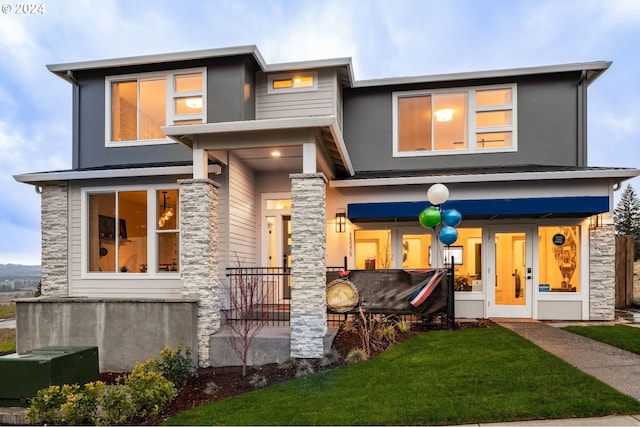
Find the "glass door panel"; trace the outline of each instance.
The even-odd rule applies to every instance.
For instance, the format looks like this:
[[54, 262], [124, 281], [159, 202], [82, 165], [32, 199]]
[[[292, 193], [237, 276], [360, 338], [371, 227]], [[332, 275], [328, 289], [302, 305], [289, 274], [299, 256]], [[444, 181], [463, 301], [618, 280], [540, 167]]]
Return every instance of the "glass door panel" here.
[[492, 228], [489, 234], [489, 262], [487, 279], [488, 317], [532, 318], [532, 310], [533, 256], [533, 246], [532, 242], [533, 228], [528, 226], [515, 226], [511, 227], [498, 227]]

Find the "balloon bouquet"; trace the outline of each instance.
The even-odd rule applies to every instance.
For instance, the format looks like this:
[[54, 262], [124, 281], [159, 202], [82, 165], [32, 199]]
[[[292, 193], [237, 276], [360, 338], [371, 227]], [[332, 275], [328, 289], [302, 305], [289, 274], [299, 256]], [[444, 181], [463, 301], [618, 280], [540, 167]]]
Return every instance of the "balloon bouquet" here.
[[432, 206], [425, 209], [418, 215], [419, 222], [424, 228], [436, 230], [437, 226], [442, 222], [442, 226], [436, 234], [439, 241], [448, 246], [456, 242], [459, 233], [455, 227], [460, 224], [462, 217], [461, 213], [455, 209], [443, 209], [442, 205], [445, 203], [449, 196], [449, 190], [444, 184], [434, 184], [429, 189], [427, 193], [427, 197]]
[[[444, 184], [434, 184], [429, 189], [427, 193], [427, 197], [432, 206], [425, 209], [420, 213], [418, 218], [421, 225], [428, 229], [433, 229], [438, 241], [448, 246], [456, 242], [458, 237], [458, 233], [456, 226], [460, 224], [462, 217], [461, 213], [455, 209], [443, 209], [443, 205], [449, 197], [449, 190]], [[453, 260], [450, 260], [450, 264], [447, 270], [448, 281], [447, 288], [447, 320], [451, 322], [452, 328], [456, 329], [455, 314], [454, 279], [454, 269]], [[437, 245], [438, 258], [440, 258], [441, 245]], [[436, 268], [443, 267], [436, 262]], [[437, 228], [442, 222], [442, 225], [437, 232]]]

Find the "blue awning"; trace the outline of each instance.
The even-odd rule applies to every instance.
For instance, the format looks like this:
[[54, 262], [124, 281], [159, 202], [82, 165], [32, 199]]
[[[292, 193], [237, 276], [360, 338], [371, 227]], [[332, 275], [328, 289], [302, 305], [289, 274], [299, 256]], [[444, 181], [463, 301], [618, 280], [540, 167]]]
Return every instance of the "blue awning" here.
[[[448, 201], [443, 205], [443, 209], [457, 209], [465, 219], [504, 218], [576, 217], [574, 218], [582, 218], [609, 211], [609, 196], [581, 196], [579, 197], [523, 198], [513, 199], [454, 200]], [[347, 215], [352, 222], [377, 221], [384, 220], [403, 221], [416, 220], [420, 212], [431, 205], [427, 200], [419, 202], [392, 202], [370, 203], [354, 203], [348, 204]]]

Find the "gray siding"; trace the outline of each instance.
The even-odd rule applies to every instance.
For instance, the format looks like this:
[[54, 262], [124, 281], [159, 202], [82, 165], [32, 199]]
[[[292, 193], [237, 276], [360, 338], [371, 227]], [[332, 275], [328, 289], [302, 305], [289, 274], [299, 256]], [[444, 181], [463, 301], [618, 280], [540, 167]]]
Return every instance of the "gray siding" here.
[[216, 122], [250, 120], [255, 118], [254, 78], [257, 67], [253, 62], [243, 57], [213, 59], [209, 61], [195, 61], [176, 63], [170, 63], [148, 67], [141, 66], [77, 72], [75, 76], [80, 86], [77, 108], [73, 115], [79, 119], [74, 125], [74, 142], [73, 163], [74, 167], [83, 168], [125, 164], [136, 164], [187, 161], [192, 159], [191, 151], [180, 144], [169, 144], [132, 147], [105, 148], [105, 77], [113, 75], [134, 74], [155, 71], [207, 67], [207, 101], [208, 105], [207, 122]]
[[314, 91], [305, 91], [268, 94], [267, 89], [267, 75], [263, 73], [258, 73], [256, 81], [256, 119], [267, 119], [332, 115], [337, 115], [337, 72], [332, 69], [320, 69], [318, 73], [318, 88]]
[[345, 142], [356, 171], [395, 170], [414, 170], [434, 168], [460, 168], [469, 167], [536, 164], [574, 166], [584, 166], [580, 155], [582, 142], [578, 140], [578, 73], [506, 81], [480, 81], [459, 82], [455, 87], [478, 86], [486, 84], [517, 83], [518, 105], [518, 152], [393, 158], [392, 153], [392, 92], [396, 91], [454, 87], [442, 85], [426, 87], [422, 86], [344, 89], [344, 130]]

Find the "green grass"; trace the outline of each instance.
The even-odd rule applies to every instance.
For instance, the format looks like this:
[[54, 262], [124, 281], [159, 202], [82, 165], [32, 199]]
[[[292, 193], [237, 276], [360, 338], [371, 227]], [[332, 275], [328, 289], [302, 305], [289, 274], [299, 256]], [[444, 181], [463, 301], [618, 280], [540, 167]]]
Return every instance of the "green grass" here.
[[515, 334], [503, 328], [432, 332], [415, 337], [391, 348], [375, 359], [359, 364], [323, 372], [293, 381], [202, 406], [180, 414], [167, 420], [168, 425], [429, 425], [601, 416], [612, 414], [640, 414], [640, 402], [616, 391]]
[[12, 305], [8, 306], [0, 306], [0, 319], [8, 319], [15, 318], [16, 313], [16, 309], [15, 305]]
[[16, 348], [16, 329], [2, 328], [0, 331], [0, 353], [15, 352]]
[[568, 331], [629, 351], [640, 355], [640, 328], [622, 325], [613, 325], [611, 326], [570, 326], [562, 328]]

